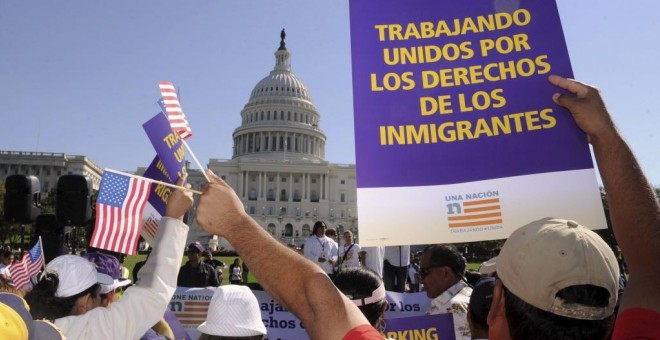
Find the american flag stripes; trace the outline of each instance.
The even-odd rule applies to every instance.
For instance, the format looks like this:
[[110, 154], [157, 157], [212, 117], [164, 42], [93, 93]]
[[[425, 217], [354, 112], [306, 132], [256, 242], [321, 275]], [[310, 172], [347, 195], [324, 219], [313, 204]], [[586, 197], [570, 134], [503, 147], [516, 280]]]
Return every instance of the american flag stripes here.
[[448, 217], [449, 227], [451, 228], [470, 227], [475, 227], [499, 224], [502, 223], [500, 200], [499, 198], [491, 198], [487, 199], [483, 199], [467, 201], [464, 201], [459, 204], [455, 202], [456, 207], [450, 207], [450, 213]]
[[205, 321], [207, 317], [210, 301], [180, 301], [179, 303], [183, 305], [182, 308], [179, 305], [179, 310], [174, 312], [175, 315], [183, 325], [198, 325]]
[[125, 254], [133, 254], [136, 248], [142, 223], [142, 214], [150, 192], [151, 182], [138, 178], [107, 171], [104, 171], [96, 206], [96, 220], [94, 232], [90, 243], [91, 247], [113, 251]]
[[41, 243], [41, 239], [39, 239], [29, 252], [25, 253], [21, 261], [17, 263], [10, 265], [8, 269], [14, 283], [15, 287], [20, 288], [29, 283], [31, 277], [37, 274], [44, 265], [44, 261], [43, 248]]
[[179, 133], [180, 137], [185, 140], [193, 135], [185, 115], [183, 112], [173, 83], [165, 81], [158, 82], [162, 98], [162, 101], [159, 101], [159, 106], [164, 107], [173, 131]]

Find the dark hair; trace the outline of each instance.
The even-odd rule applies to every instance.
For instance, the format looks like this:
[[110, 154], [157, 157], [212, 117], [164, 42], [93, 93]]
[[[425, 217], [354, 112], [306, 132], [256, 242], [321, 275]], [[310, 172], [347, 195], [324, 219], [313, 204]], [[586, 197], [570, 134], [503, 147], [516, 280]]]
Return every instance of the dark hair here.
[[468, 284], [472, 286], [476, 286], [477, 282], [483, 278], [489, 276], [475, 271], [470, 270], [466, 270], [468, 271], [465, 271], [465, 277]]
[[[544, 311], [525, 302], [503, 286], [504, 290], [506, 317], [509, 327], [511, 339], [605, 339], [610, 335], [614, 319], [614, 314], [602, 320], [586, 320], [570, 318]], [[577, 285], [561, 289], [556, 295], [569, 303], [575, 303], [595, 307], [607, 306], [609, 299], [609, 294], [605, 288], [591, 285]]]
[[430, 257], [430, 266], [446, 266], [451, 268], [460, 278], [464, 278], [466, 264], [461, 255], [455, 246], [446, 244], [438, 244], [434, 245], [431, 245], [425, 248], [424, 253], [429, 253]]
[[259, 340], [264, 339], [264, 335], [244, 336], [243, 337], [237, 336], [225, 336], [211, 335], [203, 333], [201, 333], [200, 338], [199, 336], [198, 340]]
[[[371, 297], [373, 291], [379, 288], [383, 283], [382, 279], [373, 271], [364, 267], [349, 267], [344, 269], [335, 276], [334, 281], [335, 286], [345, 295], [351, 300]], [[382, 300], [374, 303], [363, 305], [358, 307], [363, 314], [368, 320], [372, 326], [376, 327], [380, 320], [384, 311], [383, 307], [387, 302], [386, 298]]]
[[4, 259], [6, 259], [12, 256], [13, 256], [13, 252], [10, 250], [5, 249], [0, 251], [0, 257]]
[[470, 314], [470, 326], [475, 329], [483, 331], [487, 333], [489, 329], [487, 321], [487, 317], [489, 313], [492, 302], [495, 283], [495, 277], [484, 276], [474, 283], [474, 288], [472, 292], [468, 306], [468, 311]]
[[313, 227], [312, 234], [312, 235], [316, 235], [318, 229], [323, 227], [327, 229], [327, 225], [322, 221], [318, 221], [316, 222], [315, 223]]
[[49, 272], [43, 279], [42, 278], [24, 298], [30, 307], [30, 313], [35, 320], [47, 319], [53, 322], [57, 319], [71, 315], [76, 302], [80, 297], [98, 292], [100, 285], [97, 283], [77, 294], [69, 297], [62, 298], [54, 296], [59, 284], [59, 279], [57, 275]]

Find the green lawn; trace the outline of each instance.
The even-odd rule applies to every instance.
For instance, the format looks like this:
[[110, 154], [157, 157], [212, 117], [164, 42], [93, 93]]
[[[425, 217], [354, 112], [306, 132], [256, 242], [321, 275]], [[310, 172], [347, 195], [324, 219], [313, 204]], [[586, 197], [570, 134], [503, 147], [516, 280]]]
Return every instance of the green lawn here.
[[[233, 263], [234, 259], [239, 258], [239, 262], [241, 258], [234, 256], [214, 256], [214, 258], [224, 262], [228, 267], [223, 270], [223, 276], [224, 280], [222, 285], [229, 284], [229, 266]], [[131, 274], [131, 280], [132, 278], [132, 272], [133, 268], [137, 262], [142, 261], [146, 258], [146, 255], [135, 254], [137, 255], [133, 255], [127, 256], [123, 264], [124, 266], [128, 268]], [[248, 278], [248, 283], [257, 282], [252, 273], [249, 273]], [[182, 266], [187, 261], [187, 257], [185, 256], [183, 257]]]
[[[214, 258], [223, 262], [228, 266], [223, 271], [224, 280], [222, 285], [229, 284], [229, 266], [233, 263], [234, 259], [241, 258], [233, 256], [215, 256]], [[132, 276], [132, 270], [136, 263], [145, 259], [147, 256], [138, 254], [136, 255], [127, 256], [124, 262], [124, 266], [128, 268]], [[466, 270], [477, 270], [481, 263], [468, 263]], [[248, 283], [257, 282], [256, 278], [249, 272], [248, 279]], [[185, 255], [182, 262], [182, 266], [187, 261], [187, 257]]]

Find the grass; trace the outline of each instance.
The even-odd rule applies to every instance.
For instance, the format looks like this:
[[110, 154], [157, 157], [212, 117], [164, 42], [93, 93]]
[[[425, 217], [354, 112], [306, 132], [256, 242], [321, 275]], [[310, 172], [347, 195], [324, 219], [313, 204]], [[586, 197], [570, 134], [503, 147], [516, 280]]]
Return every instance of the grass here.
[[[214, 259], [218, 259], [226, 264], [226, 268], [223, 269], [223, 279], [222, 285], [229, 284], [229, 267], [237, 257], [241, 261], [239, 257], [233, 256], [214, 256]], [[128, 268], [132, 278], [132, 272], [134, 267], [136, 263], [142, 261], [146, 259], [146, 255], [137, 254], [135, 255], [131, 255], [126, 257], [123, 265]], [[248, 283], [257, 282], [254, 276], [250, 272], [248, 275]], [[181, 266], [185, 264], [187, 260], [187, 256], [184, 256]]]
[[[219, 260], [225, 263], [227, 267], [223, 269], [223, 279], [222, 285], [229, 284], [229, 267], [237, 257], [241, 261], [239, 257], [233, 256], [214, 256], [214, 258]], [[146, 255], [137, 254], [133, 255], [127, 256], [123, 264], [124, 266], [128, 268], [132, 278], [132, 271], [136, 263], [145, 259]], [[466, 269], [477, 271], [481, 263], [468, 263]], [[249, 272], [248, 279], [248, 283], [257, 282], [256, 278]], [[183, 266], [188, 258], [184, 256], [182, 263]]]

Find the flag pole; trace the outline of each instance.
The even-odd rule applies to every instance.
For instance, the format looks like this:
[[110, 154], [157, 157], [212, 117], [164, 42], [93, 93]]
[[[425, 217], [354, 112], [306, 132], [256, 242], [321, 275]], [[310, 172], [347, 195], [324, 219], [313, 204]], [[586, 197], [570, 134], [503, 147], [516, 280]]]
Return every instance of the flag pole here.
[[44, 260], [42, 261], [43, 263], [43, 271], [41, 276], [39, 277], [39, 281], [41, 281], [46, 274], [46, 264], [44, 251], [43, 244], [41, 236], [39, 236], [39, 240], [38, 241], [40, 245], [42, 255]]
[[181, 140], [188, 151], [192, 157], [196, 164], [209, 184], [211, 181], [207, 174], [206, 173], [203, 166], [202, 166], [197, 158], [190, 148], [185, 139], [182, 138]]
[[136, 178], [164, 185], [170, 187], [189, 191], [201, 195], [202, 193], [203, 192], [199, 191], [180, 186], [165, 182], [145, 177], [134, 175], [127, 173], [111, 169], [105, 168], [105, 171], [122, 175], [134, 178]]

